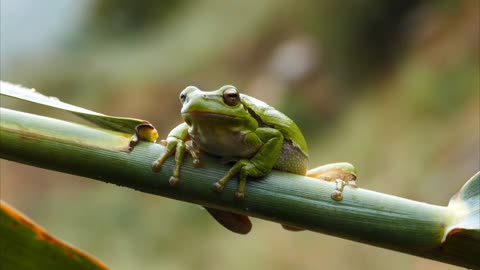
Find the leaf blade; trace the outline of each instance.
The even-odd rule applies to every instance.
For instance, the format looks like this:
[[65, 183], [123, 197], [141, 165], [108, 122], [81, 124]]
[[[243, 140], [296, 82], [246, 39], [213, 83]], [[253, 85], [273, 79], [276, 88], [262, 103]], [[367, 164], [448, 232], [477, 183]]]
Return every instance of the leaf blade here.
[[44, 229], [35, 223], [27, 217], [3, 201], [0, 201], [0, 234], [2, 241], [0, 241], [0, 258], [2, 269], [8, 269], [27, 270], [36, 269], [40, 270], [47, 269], [58, 269], [58, 268], [75, 270], [92, 269], [90, 270], [110, 269], [107, 265], [87, 253], [68, 244], [51, 235]]

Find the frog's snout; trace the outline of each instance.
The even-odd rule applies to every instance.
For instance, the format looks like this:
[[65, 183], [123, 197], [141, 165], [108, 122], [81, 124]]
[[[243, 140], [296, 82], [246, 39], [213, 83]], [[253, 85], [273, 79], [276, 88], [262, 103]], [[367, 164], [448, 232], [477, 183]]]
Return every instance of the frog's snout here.
[[201, 96], [203, 100], [208, 100], [213, 98], [215, 97], [206, 93], [204, 94], [201, 95]]

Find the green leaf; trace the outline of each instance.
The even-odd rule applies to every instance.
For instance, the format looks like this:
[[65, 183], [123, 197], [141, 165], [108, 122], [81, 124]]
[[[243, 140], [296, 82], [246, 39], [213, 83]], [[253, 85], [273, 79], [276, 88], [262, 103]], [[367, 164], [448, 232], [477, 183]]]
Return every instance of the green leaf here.
[[139, 139], [152, 142], [156, 141], [158, 137], [158, 133], [154, 126], [149, 121], [134, 118], [118, 117], [110, 116], [89, 110], [60, 101], [58, 98], [44, 95], [38, 92], [34, 89], [27, 88], [6, 82], [0, 81], [0, 95], [27, 101], [65, 111], [72, 113], [100, 127], [125, 133], [132, 134], [133, 138], [132, 137], [130, 148], [137, 144]]
[[109, 267], [90, 255], [50, 235], [46, 230], [36, 224], [27, 217], [3, 201], [0, 201], [0, 269], [30, 270], [47, 270], [54, 269], [85, 270], [110, 269]]
[[448, 207], [452, 209], [456, 214], [454, 220], [447, 229], [446, 239], [461, 231], [470, 231], [477, 234], [477, 238], [480, 242], [480, 172], [477, 172], [473, 177], [468, 180], [458, 193], [453, 196], [450, 201]]
[[475, 267], [471, 266], [470, 267], [475, 268], [480, 265], [480, 257], [477, 249], [480, 245], [480, 172], [478, 172], [469, 180], [468, 180], [458, 193], [453, 196], [450, 201], [448, 207], [451, 212], [453, 217], [450, 222], [446, 227], [445, 234], [441, 246], [447, 256], [453, 256], [467, 260], [474, 257], [477, 264]]

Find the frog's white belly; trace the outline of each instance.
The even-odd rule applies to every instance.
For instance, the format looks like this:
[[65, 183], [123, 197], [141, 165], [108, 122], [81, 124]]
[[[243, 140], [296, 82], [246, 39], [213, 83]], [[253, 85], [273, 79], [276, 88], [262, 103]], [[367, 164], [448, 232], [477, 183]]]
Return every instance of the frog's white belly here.
[[247, 132], [241, 131], [235, 131], [228, 128], [216, 127], [218, 128], [204, 128], [193, 126], [189, 131], [189, 132], [198, 148], [202, 151], [211, 154], [223, 157], [250, 158], [260, 149], [261, 145], [247, 145], [244, 141]]

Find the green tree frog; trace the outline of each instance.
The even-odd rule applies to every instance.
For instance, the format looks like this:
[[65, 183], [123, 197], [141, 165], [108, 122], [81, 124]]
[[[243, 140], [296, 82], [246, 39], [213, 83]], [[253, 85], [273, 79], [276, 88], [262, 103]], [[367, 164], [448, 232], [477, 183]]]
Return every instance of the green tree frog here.
[[[194, 86], [189, 86], [181, 92], [179, 97], [182, 104], [181, 114], [185, 122], [175, 127], [161, 143], [166, 147], [166, 152], [152, 164], [153, 171], [160, 171], [165, 161], [175, 153], [175, 168], [169, 182], [171, 186], [176, 186], [180, 180], [180, 168], [186, 151], [192, 156], [195, 165], [199, 164], [198, 151], [235, 161], [233, 166], [224, 177], [213, 185], [214, 191], [221, 192], [232, 178], [238, 175], [239, 187], [235, 194], [236, 199], [243, 199], [245, 195], [246, 182], [249, 177], [261, 177], [266, 175], [274, 169], [301, 175], [306, 175], [320, 179], [336, 182], [336, 188], [332, 195], [332, 199], [339, 201], [342, 197], [343, 188], [347, 185], [355, 186], [356, 172], [354, 167], [348, 163], [336, 163], [326, 165], [307, 171], [308, 163], [308, 151], [307, 144], [302, 133], [296, 124], [288, 117], [274, 108], [259, 100], [244, 94], [240, 94], [234, 86], [226, 85], [217, 90], [211, 91], [203, 91]], [[207, 208], [208, 212], [223, 225], [234, 232], [245, 234], [250, 230], [251, 224], [247, 217], [229, 212]], [[283, 226], [288, 229], [296, 230], [296, 228]]]

